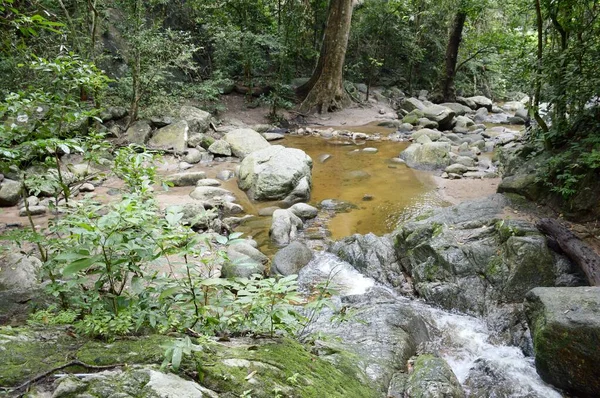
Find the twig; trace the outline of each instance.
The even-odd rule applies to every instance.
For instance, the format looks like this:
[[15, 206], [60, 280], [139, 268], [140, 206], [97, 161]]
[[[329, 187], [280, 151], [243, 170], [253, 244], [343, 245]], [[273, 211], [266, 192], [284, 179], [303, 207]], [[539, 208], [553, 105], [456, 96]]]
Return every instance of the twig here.
[[54, 368], [40, 374], [26, 381], [19, 386], [11, 387], [2, 387], [2, 389], [6, 390], [13, 393], [26, 388], [35, 383], [45, 378], [55, 372], [73, 366], [81, 366], [93, 370], [103, 370], [121, 367], [125, 365], [121, 363], [109, 365], [104, 365], [100, 366], [87, 364], [81, 361], [77, 360], [73, 360], [65, 364]]

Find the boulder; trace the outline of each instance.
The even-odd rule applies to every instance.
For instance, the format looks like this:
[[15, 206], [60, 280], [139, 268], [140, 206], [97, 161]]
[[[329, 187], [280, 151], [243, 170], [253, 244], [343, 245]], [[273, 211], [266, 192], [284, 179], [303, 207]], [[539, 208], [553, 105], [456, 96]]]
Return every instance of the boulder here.
[[438, 105], [432, 105], [422, 109], [424, 116], [428, 119], [434, 121], [438, 124], [439, 128], [443, 130], [447, 130], [452, 129], [452, 122], [455, 116], [455, 112], [448, 108]]
[[472, 100], [471, 99], [459, 96], [457, 97], [456, 98], [456, 102], [463, 105], [468, 107], [473, 110], [475, 110], [478, 108], [477, 107], [476, 103]]
[[279, 209], [274, 211], [272, 218], [272, 224], [270, 228], [269, 234], [274, 244], [279, 247], [287, 246], [289, 243], [297, 238], [298, 232], [303, 226], [302, 220], [291, 212], [283, 209]]
[[464, 398], [465, 394], [461, 385], [449, 366], [444, 359], [431, 355], [425, 354], [417, 357], [414, 363], [413, 370], [408, 379], [404, 396], [406, 398], [433, 398], [437, 397], [452, 398]]
[[263, 135], [263, 136], [268, 142], [284, 139], [285, 137], [285, 135], [280, 133], [266, 132], [261, 134]]
[[19, 215], [20, 217], [24, 217], [28, 216], [28, 212], [31, 216], [43, 215], [47, 213], [48, 209], [46, 206], [34, 205], [36, 206], [29, 206], [28, 209], [24, 207], [19, 210]]
[[226, 202], [231, 202], [235, 201], [235, 195], [231, 192], [225, 189], [217, 187], [209, 186], [198, 186], [189, 194], [193, 199], [205, 202], [209, 202], [213, 201], [218, 198]]
[[241, 163], [238, 178], [238, 184], [241, 189], [246, 191], [253, 200], [273, 200], [284, 199], [296, 190], [295, 197], [307, 200], [310, 194], [310, 188], [312, 160], [305, 152], [299, 149], [287, 148], [278, 145], [270, 146], [256, 151], [247, 156]]
[[203, 152], [195, 148], [189, 148], [186, 154], [183, 159], [186, 162], [190, 164], [196, 164], [200, 162], [202, 160], [203, 156]]
[[211, 116], [209, 112], [204, 111], [192, 106], [182, 106], [179, 113], [180, 118], [187, 122], [189, 129], [189, 134], [195, 134], [199, 133], [201, 134], [207, 131], [210, 125], [211, 120]]
[[484, 108], [491, 112], [493, 107], [493, 103], [492, 100], [486, 97], [482, 96], [474, 96], [472, 97], [467, 98], [467, 100], [475, 104], [475, 107], [471, 109], [475, 109]]
[[448, 173], [461, 174], [463, 174], [471, 170], [472, 168], [459, 163], [454, 163], [447, 167], [444, 171]]
[[238, 158], [243, 159], [251, 153], [263, 149], [268, 148], [270, 145], [268, 141], [259, 133], [251, 129], [237, 129], [229, 132], [223, 138], [230, 146], [232, 154]]
[[216, 140], [208, 147], [208, 151], [216, 155], [227, 156], [231, 156], [232, 154], [231, 148], [228, 142], [224, 140]]
[[1, 182], [0, 189], [0, 206], [3, 207], [14, 206], [18, 204], [20, 197], [21, 199], [22, 183], [21, 182], [12, 180], [6, 178]]
[[438, 105], [448, 108], [454, 112], [457, 116], [462, 116], [464, 115], [472, 112], [471, 108], [465, 105], [456, 102], [453, 102], [449, 103], [442, 103]]
[[165, 182], [170, 183], [175, 187], [190, 186], [195, 186], [199, 180], [206, 178], [206, 173], [203, 171], [198, 171], [196, 172], [185, 172], [173, 174], [165, 177]]
[[533, 339], [536, 369], [543, 380], [577, 396], [588, 397], [596, 397], [600, 395], [600, 287], [563, 287], [559, 288], [535, 288], [526, 295], [526, 312]]
[[5, 253], [0, 259], [0, 291], [13, 290], [26, 290], [37, 286], [37, 273], [42, 265], [41, 261], [35, 257], [31, 256], [26, 256], [16, 251]]
[[407, 112], [411, 112], [414, 110], [423, 110], [426, 106], [418, 99], [412, 97], [410, 98], [405, 98], [400, 107], [400, 109], [405, 111]]
[[123, 119], [128, 114], [128, 110], [123, 107], [108, 107], [100, 113], [99, 117], [102, 121], [104, 123], [115, 120]]
[[189, 130], [188, 123], [184, 120], [164, 127], [156, 131], [148, 142], [149, 147], [158, 149], [173, 150], [177, 152], [183, 152], [187, 149], [188, 132]]
[[228, 246], [227, 251], [227, 255], [230, 262], [226, 263], [221, 270], [222, 276], [226, 278], [241, 277], [247, 278], [254, 274], [263, 274], [265, 270], [265, 265], [269, 259], [249, 242], [245, 240]]
[[182, 214], [181, 224], [188, 225], [195, 230], [206, 230], [211, 228], [213, 220], [217, 219], [219, 215], [217, 211], [210, 209], [206, 209], [201, 203], [195, 202], [187, 203], [181, 206], [169, 206], [166, 210], [168, 213], [172, 208], [177, 212]]
[[356, 234], [342, 239], [331, 245], [328, 251], [336, 255], [342, 260], [347, 262], [364, 275], [372, 278], [378, 282], [391, 287], [401, 294], [412, 294], [413, 290], [411, 285], [403, 274], [394, 248], [393, 239], [388, 235], [380, 237], [370, 233], [365, 235]]
[[285, 276], [298, 273], [304, 266], [308, 264], [313, 257], [313, 253], [305, 244], [298, 241], [293, 241], [287, 246], [279, 250], [274, 256], [272, 264], [271, 272]]
[[400, 158], [404, 160], [408, 166], [412, 168], [428, 170], [441, 169], [447, 167], [450, 163], [449, 155], [451, 146], [448, 142], [433, 142], [432, 143], [422, 144], [412, 144], [400, 154]]
[[311, 219], [316, 217], [318, 213], [318, 209], [305, 203], [297, 203], [290, 207], [289, 211], [303, 220]]
[[[441, 307], [479, 316], [492, 313], [494, 308], [521, 305], [523, 297], [532, 288], [540, 286], [553, 286], [560, 280], [567, 280], [566, 274], [575, 274], [573, 267], [564, 268], [561, 264], [567, 259], [549, 250], [545, 237], [529, 222], [522, 220], [501, 219], [510, 201], [502, 195], [497, 194], [488, 198], [462, 203], [458, 205], [433, 211], [430, 215], [406, 223], [394, 234], [396, 238], [396, 252], [403, 269], [412, 277], [415, 288], [420, 297]], [[522, 328], [517, 328], [507, 317], [502, 327], [497, 329], [506, 331], [504, 337], [516, 345], [528, 344]]]
[[442, 134], [440, 131], [426, 128], [423, 128], [412, 133], [411, 137], [415, 140], [416, 140], [421, 136], [425, 135], [431, 139], [431, 141], [435, 141], [439, 140], [442, 136]]
[[140, 120], [133, 123], [127, 130], [124, 136], [124, 141], [130, 144], [134, 144], [145, 145], [148, 141], [151, 135], [152, 129], [149, 122], [144, 120]]
[[210, 186], [217, 187], [221, 185], [221, 182], [215, 179], [202, 179], [197, 181], [196, 186]]

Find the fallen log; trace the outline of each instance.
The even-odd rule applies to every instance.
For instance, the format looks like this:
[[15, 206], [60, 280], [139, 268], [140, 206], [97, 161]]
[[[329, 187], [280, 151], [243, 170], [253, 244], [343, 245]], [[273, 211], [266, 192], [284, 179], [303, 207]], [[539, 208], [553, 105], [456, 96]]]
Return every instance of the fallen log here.
[[600, 286], [600, 256], [594, 250], [581, 240], [566, 227], [554, 219], [545, 218], [537, 222], [536, 227], [544, 234], [555, 240], [558, 245], [565, 255], [571, 259], [585, 274], [590, 285], [593, 286]]

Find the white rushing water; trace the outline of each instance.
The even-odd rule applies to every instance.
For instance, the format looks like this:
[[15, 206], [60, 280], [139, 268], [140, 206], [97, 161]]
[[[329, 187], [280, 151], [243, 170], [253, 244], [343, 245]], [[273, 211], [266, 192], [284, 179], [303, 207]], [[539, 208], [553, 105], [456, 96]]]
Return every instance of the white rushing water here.
[[[438, 340], [432, 344], [449, 365], [463, 386], [469, 376], [476, 377], [472, 372], [478, 362], [485, 361], [486, 366], [491, 367], [496, 375], [501, 375], [502, 380], [510, 389], [510, 395], [498, 394], [493, 396], [516, 398], [526, 397], [561, 398], [561, 394], [541, 380], [535, 369], [533, 358], [526, 357], [518, 347], [492, 344], [490, 340], [490, 332], [483, 320], [470, 316], [453, 313], [435, 308], [420, 301], [398, 296], [398, 300], [404, 301], [433, 325], [432, 335], [436, 335]], [[377, 283], [373, 279], [366, 277], [356, 270], [348, 263], [329, 253], [318, 253], [312, 261], [301, 270], [300, 280], [307, 284], [300, 286], [306, 289], [320, 282], [328, 280], [337, 287], [340, 295], [357, 295], [365, 293]]]

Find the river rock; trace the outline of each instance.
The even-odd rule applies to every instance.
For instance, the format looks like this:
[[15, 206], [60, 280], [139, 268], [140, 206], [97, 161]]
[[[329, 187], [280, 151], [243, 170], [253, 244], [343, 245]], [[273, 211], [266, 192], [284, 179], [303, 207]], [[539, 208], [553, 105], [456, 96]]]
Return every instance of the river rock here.
[[265, 139], [270, 142], [273, 141], [280, 140], [285, 138], [285, 135], [280, 133], [264, 132], [262, 134]]
[[463, 105], [468, 107], [473, 110], [475, 110], [478, 108], [477, 107], [476, 103], [472, 100], [471, 99], [459, 96], [456, 97], [456, 102]]
[[128, 110], [123, 107], [112, 106], [105, 109], [99, 114], [99, 117], [102, 121], [104, 123], [114, 120], [118, 120], [123, 118], [128, 115]]
[[235, 173], [231, 170], [222, 170], [218, 172], [216, 176], [217, 179], [223, 181], [227, 181], [233, 178], [235, 178]]
[[442, 136], [442, 134], [440, 131], [427, 128], [423, 128], [413, 132], [411, 136], [412, 136], [413, 140], [417, 140], [420, 136], [425, 136], [429, 137], [431, 141], [435, 141], [439, 140]]
[[492, 112], [493, 104], [492, 100], [486, 97], [482, 96], [474, 96], [472, 97], [467, 98], [467, 101], [469, 101], [475, 104], [475, 107], [471, 109], [474, 109], [485, 108], [490, 112]]
[[16, 205], [21, 197], [22, 183], [17, 181], [11, 180], [6, 178], [1, 182], [0, 189], [0, 206], [5, 207], [12, 206]]
[[219, 217], [218, 212], [212, 209], [206, 209], [202, 203], [195, 202], [187, 203], [181, 206], [168, 206], [165, 212], [174, 211], [182, 214], [181, 224], [188, 225], [195, 230], [207, 230], [211, 228], [213, 224], [213, 221]]
[[47, 207], [43, 206], [35, 205], [37, 206], [29, 206], [28, 209], [24, 207], [19, 210], [19, 215], [20, 217], [24, 217], [28, 216], [28, 214], [32, 216], [43, 215], [47, 213], [48, 209]]
[[259, 133], [251, 129], [238, 129], [228, 132], [223, 138], [230, 146], [232, 154], [238, 158], [243, 159], [253, 152], [270, 147], [271, 146], [267, 140]]
[[535, 288], [526, 295], [526, 311], [534, 345], [536, 368], [543, 380], [577, 396], [596, 397], [600, 395], [600, 287], [589, 287], [546, 288]]
[[431, 355], [426, 354], [418, 356], [413, 365], [413, 372], [411, 373], [406, 386], [405, 398], [432, 398], [436, 397], [453, 398], [464, 398], [465, 394], [459, 382], [449, 366], [444, 359]]
[[287, 246], [292, 241], [296, 239], [298, 235], [298, 230], [302, 228], [303, 226], [302, 220], [291, 212], [283, 209], [279, 209], [274, 211], [272, 218], [272, 224], [270, 228], [269, 234], [274, 244], [279, 247]]
[[196, 200], [207, 202], [211, 202], [218, 198], [219, 198], [226, 202], [231, 202], [235, 201], [235, 195], [231, 192], [225, 189], [217, 187], [207, 186], [198, 186], [190, 193], [190, 197]]
[[206, 178], [206, 173], [203, 171], [197, 171], [195, 172], [185, 172], [173, 174], [165, 177], [165, 182], [170, 183], [176, 187], [191, 186], [195, 186], [199, 180]]
[[231, 148], [229, 143], [227, 141], [223, 140], [216, 140], [208, 147], [208, 151], [216, 155], [225, 156], [231, 156], [232, 154]]
[[444, 171], [448, 173], [461, 174], [463, 174], [471, 170], [471, 167], [468, 167], [462, 164], [456, 163], [447, 167]]
[[[407, 360], [416, 354], [417, 347], [429, 339], [425, 319], [419, 314], [404, 300], [400, 299], [382, 287], [372, 287], [366, 294], [343, 296], [339, 302], [339, 307], [354, 314], [347, 322], [334, 322], [331, 318], [332, 312], [328, 309], [322, 311], [311, 330], [333, 336], [337, 339], [318, 340], [314, 350], [319, 353], [323, 352], [339, 353], [347, 350], [355, 354], [354, 363], [361, 368], [378, 388], [380, 392], [378, 396], [384, 396], [394, 374], [407, 372]], [[300, 272], [299, 283], [311, 273], [310, 264]]]
[[197, 181], [196, 186], [208, 186], [217, 187], [221, 185], [221, 182], [215, 179], [202, 179]]
[[203, 156], [201, 151], [195, 148], [191, 148], [187, 149], [187, 152], [183, 159], [186, 162], [190, 164], [195, 164], [199, 163], [202, 159]]
[[302, 150], [275, 145], [253, 152], [242, 161], [240, 167], [238, 184], [241, 189], [246, 191], [253, 200], [271, 200], [284, 199], [289, 195], [301, 184], [302, 192], [296, 192], [295, 197], [306, 200], [310, 197], [310, 187], [312, 163], [312, 159]]
[[448, 130], [452, 128], [452, 122], [454, 118], [455, 114], [451, 109], [438, 105], [432, 105], [422, 109], [424, 116], [428, 119], [434, 121], [438, 124], [440, 129], [444, 130]]
[[286, 276], [293, 274], [297, 274], [304, 266], [308, 264], [313, 257], [313, 253], [305, 244], [298, 241], [293, 241], [287, 246], [279, 250], [274, 256], [271, 269], [273, 274], [274, 273]]
[[37, 279], [37, 275], [42, 265], [41, 261], [35, 257], [22, 254], [14, 247], [13, 250], [5, 253], [0, 258], [0, 325], [6, 324], [14, 320], [20, 321], [24, 321], [31, 310], [31, 305], [36, 304], [41, 304], [44, 299], [44, 295], [40, 292], [41, 288]]
[[342, 213], [347, 212], [353, 209], [357, 208], [357, 206], [349, 202], [337, 199], [324, 199], [320, 204], [321, 208], [325, 210], [333, 211], [337, 213]]
[[442, 103], [438, 105], [448, 108], [454, 112], [457, 116], [462, 116], [466, 114], [468, 114], [472, 112], [471, 108], [465, 105], [455, 102], [451, 102], [453, 103]]
[[148, 142], [148, 146], [152, 148], [163, 149], [171, 149], [177, 152], [183, 152], [187, 149], [188, 132], [189, 130], [188, 123], [184, 120], [164, 127], [156, 131]]
[[227, 256], [230, 261], [223, 265], [221, 272], [223, 277], [227, 278], [240, 277], [247, 278], [254, 274], [263, 274], [265, 270], [265, 265], [268, 261], [268, 257], [263, 254], [250, 243], [244, 240], [242, 241], [228, 246], [227, 251]]
[[421, 101], [415, 98], [411, 97], [412, 98], [405, 98], [400, 107], [400, 109], [406, 111], [406, 112], [410, 112], [416, 109], [417, 110], [422, 110], [426, 107], [425, 106]]
[[403, 273], [396, 254], [392, 238], [388, 235], [380, 237], [371, 233], [364, 235], [356, 234], [342, 239], [334, 243], [328, 250], [336, 255], [341, 259], [347, 262], [364, 275], [370, 277], [383, 284], [393, 288], [401, 294], [412, 294], [413, 290]]
[[148, 141], [151, 135], [152, 129], [149, 122], [145, 120], [140, 120], [133, 123], [127, 130], [124, 136], [124, 140], [128, 143], [133, 144], [145, 145]]
[[[466, 202], [447, 208], [436, 210], [428, 217], [406, 223], [395, 233], [397, 254], [404, 271], [412, 277], [416, 292], [426, 300], [447, 309], [452, 309], [479, 316], [491, 313], [494, 308], [510, 305], [520, 305], [526, 292], [537, 286], [553, 286], [562, 278], [561, 274], [576, 272], [571, 268], [563, 269], [561, 265], [565, 258], [548, 249], [546, 239], [529, 221], [501, 219], [500, 215], [510, 203], [504, 196], [497, 194], [485, 199]], [[508, 318], [500, 328], [504, 337], [517, 345], [527, 345], [526, 336]]]
[[82, 377], [67, 376], [58, 380], [56, 389], [51, 396], [57, 398], [65, 398], [75, 395], [85, 397], [97, 396], [126, 397], [136, 396], [155, 397], [206, 398], [217, 398], [218, 394], [193, 381], [187, 380], [173, 373], [164, 373], [154, 369], [135, 366], [124, 370], [110, 370], [92, 374], [88, 374]]
[[441, 169], [447, 167], [450, 161], [449, 156], [451, 145], [445, 142], [431, 142], [433, 143], [421, 144], [412, 144], [400, 154], [400, 158], [404, 160], [408, 166], [412, 168], [428, 170]]
[[204, 111], [192, 106], [182, 106], [180, 109], [179, 115], [187, 124], [189, 128], [189, 133], [192, 134], [205, 133], [208, 129], [210, 125], [211, 117], [210, 113]]
[[303, 220], [311, 219], [316, 217], [318, 213], [318, 209], [305, 203], [297, 203], [292, 206], [288, 210]]

